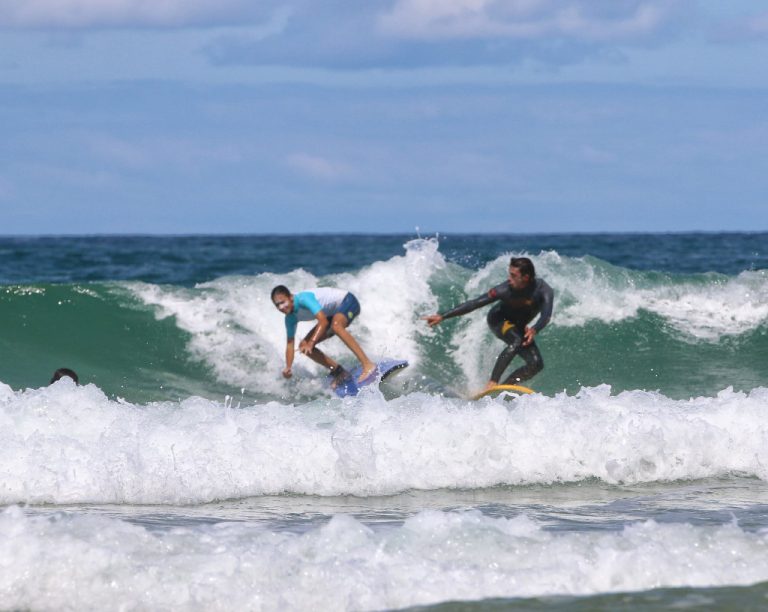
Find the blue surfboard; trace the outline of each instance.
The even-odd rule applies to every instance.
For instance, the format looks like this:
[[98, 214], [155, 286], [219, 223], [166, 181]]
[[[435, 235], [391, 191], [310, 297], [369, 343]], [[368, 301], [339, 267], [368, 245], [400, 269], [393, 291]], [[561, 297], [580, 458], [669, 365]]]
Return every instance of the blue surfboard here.
[[[348, 373], [344, 380], [339, 383], [332, 391], [339, 397], [356, 396], [361, 388], [373, 383], [377, 383], [382, 381], [395, 372], [408, 366], [408, 362], [404, 360], [385, 359], [376, 363], [376, 370], [366, 379], [361, 383], [356, 382], [362, 371], [362, 366], [358, 365]], [[328, 375], [327, 380], [329, 387], [333, 381], [332, 377]]]

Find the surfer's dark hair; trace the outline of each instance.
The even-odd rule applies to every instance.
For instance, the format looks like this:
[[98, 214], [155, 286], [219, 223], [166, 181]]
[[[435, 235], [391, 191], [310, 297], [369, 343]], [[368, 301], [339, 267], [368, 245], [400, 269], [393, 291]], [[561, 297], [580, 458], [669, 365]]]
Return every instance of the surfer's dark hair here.
[[68, 377], [72, 379], [76, 384], [79, 384], [79, 380], [77, 375], [72, 369], [66, 368], [58, 368], [54, 373], [49, 383], [52, 384], [57, 381], [64, 377]]
[[282, 285], [277, 285], [272, 289], [271, 294], [271, 299], [274, 300], [275, 296], [279, 294], [280, 295], [290, 296], [291, 294], [290, 290], [286, 286]]
[[519, 258], [512, 257], [508, 266], [518, 269], [523, 276], [529, 276], [530, 280], [535, 280], [535, 270], [533, 262], [529, 258], [525, 257], [517, 257]]

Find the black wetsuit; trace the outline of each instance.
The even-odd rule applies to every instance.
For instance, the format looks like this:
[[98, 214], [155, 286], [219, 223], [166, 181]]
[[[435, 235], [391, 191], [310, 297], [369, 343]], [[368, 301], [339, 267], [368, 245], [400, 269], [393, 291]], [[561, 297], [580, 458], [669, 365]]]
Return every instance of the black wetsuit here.
[[519, 368], [503, 381], [503, 384], [514, 384], [532, 377], [543, 369], [543, 361], [536, 343], [532, 342], [527, 346], [522, 346], [526, 326], [538, 314], [540, 319], [531, 327], [538, 333], [545, 327], [551, 318], [553, 307], [553, 290], [544, 280], [536, 279], [525, 288], [520, 290], [514, 289], [507, 282], [497, 285], [485, 294], [461, 304], [442, 315], [443, 319], [463, 315], [494, 302], [499, 302], [488, 312], [487, 323], [494, 334], [508, 345], [498, 357], [490, 379], [497, 383], [513, 358], [518, 354], [527, 364]]

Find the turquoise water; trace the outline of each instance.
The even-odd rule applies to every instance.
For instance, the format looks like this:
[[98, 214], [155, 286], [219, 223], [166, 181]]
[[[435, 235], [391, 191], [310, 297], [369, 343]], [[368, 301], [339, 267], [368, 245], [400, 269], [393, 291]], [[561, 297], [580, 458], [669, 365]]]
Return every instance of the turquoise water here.
[[[56, 368], [67, 365], [111, 395], [138, 401], [177, 399], [191, 395], [267, 398], [312, 397], [316, 390], [261, 384], [261, 369], [279, 367], [276, 359], [265, 360], [264, 352], [281, 351], [268, 327], [280, 329], [279, 316], [260, 303], [273, 284], [293, 277], [306, 284], [359, 285], [368, 304], [381, 302], [418, 276], [420, 295], [393, 301], [387, 317], [397, 317], [397, 330], [413, 343], [411, 387], [458, 395], [491, 365], [499, 347], [481, 324], [471, 328], [481, 344], [463, 349], [466, 320], [447, 324], [434, 335], [426, 334], [420, 316], [478, 294], [502, 279], [508, 253], [526, 253], [540, 259], [541, 275], [555, 287], [558, 302], [554, 321], [541, 342], [547, 366], [535, 384], [545, 394], [608, 383], [616, 390], [658, 390], [673, 398], [715, 393], [727, 386], [746, 391], [763, 383], [768, 349], [764, 301], [767, 292], [764, 248], [766, 235], [695, 235], [683, 236], [450, 236], [441, 238], [436, 252], [418, 255], [419, 248], [438, 243], [398, 236], [121, 238], [22, 238], [0, 240], [1, 267], [0, 318], [7, 324], [0, 338], [0, 370], [6, 383], [17, 389], [42, 385]], [[193, 320], [195, 308], [207, 308], [229, 331], [202, 326]], [[389, 327], [364, 316], [362, 333], [375, 339], [390, 333]], [[403, 263], [406, 242], [411, 245], [413, 263]], [[472, 366], [459, 367], [460, 359], [476, 359]]]
[[[0, 238], [0, 506], [0, 602], [20, 609], [380, 609], [497, 610], [666, 609], [677, 606], [723, 610], [764, 608], [768, 575], [768, 275], [768, 233], [671, 235], [413, 236], [93, 237]], [[281, 317], [271, 304], [268, 291], [279, 282], [298, 289], [320, 285], [350, 288], [362, 301], [362, 314], [351, 328], [371, 356], [408, 358], [411, 366], [377, 388], [346, 401], [332, 398], [316, 365], [300, 357], [290, 382], [280, 377], [285, 339]], [[553, 322], [538, 337], [546, 369], [529, 384], [540, 393], [512, 401], [464, 399], [484, 383], [500, 348], [479, 311], [429, 330], [420, 316], [450, 307], [502, 281], [510, 255], [529, 255], [556, 293]], [[46, 384], [54, 369], [75, 368], [84, 384]], [[350, 366], [353, 359], [337, 340], [329, 340], [327, 351]]]

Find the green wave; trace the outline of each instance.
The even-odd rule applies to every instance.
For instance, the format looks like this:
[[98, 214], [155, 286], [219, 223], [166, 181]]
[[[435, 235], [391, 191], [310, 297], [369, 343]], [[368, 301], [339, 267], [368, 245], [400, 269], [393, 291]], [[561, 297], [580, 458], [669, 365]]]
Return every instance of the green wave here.
[[0, 335], [0, 380], [14, 388], [40, 387], [48, 383], [53, 372], [60, 367], [69, 367], [77, 372], [83, 383], [94, 383], [111, 395], [137, 401], [186, 397], [192, 394], [207, 395], [220, 390], [202, 365], [190, 359], [185, 350], [189, 336], [177, 328], [172, 319], [157, 320], [150, 308], [145, 307], [118, 286], [109, 284], [83, 284], [79, 285], [37, 285], [0, 287], [0, 318], [3, 322], [3, 331]]
[[[747, 279], [710, 274], [678, 276], [616, 268], [599, 260], [560, 258], [554, 254], [536, 261], [556, 290], [555, 318], [537, 339], [546, 367], [529, 385], [549, 395], [561, 392], [576, 393], [580, 388], [608, 384], [616, 391], [637, 389], [658, 390], [672, 399], [714, 394], [730, 386], [743, 391], [766, 385], [768, 374], [768, 324], [760, 318], [760, 300], [751, 295], [751, 309], [739, 324], [738, 333], [719, 333], [729, 329], [728, 309], [733, 291], [765, 292], [765, 273], [753, 272]], [[95, 383], [109, 395], [137, 402], [181, 399], [195, 395], [221, 400], [226, 394], [246, 401], [279, 398], [277, 390], [257, 384], [236, 384], [216, 374], [217, 364], [228, 359], [227, 346], [206, 359], [204, 344], [171, 316], [158, 317], [159, 307], [143, 303], [127, 283], [0, 286], [0, 380], [16, 389], [44, 386], [55, 369], [68, 366], [78, 372], [83, 383]], [[483, 325], [484, 310], [444, 324], [433, 334], [426, 334], [419, 313], [408, 313], [411, 337], [416, 340], [421, 359], [400, 376], [400, 392], [416, 390], [462, 395], [485, 380], [502, 345]], [[450, 263], [433, 271], [428, 284], [441, 309], [457, 303], [504, 272], [503, 258], [478, 272]], [[227, 315], [226, 326], [237, 327], [238, 317], [247, 318], [229, 289], [253, 283], [259, 296], [274, 280], [273, 276], [239, 278], [190, 289], [154, 286], [171, 300], [184, 301], [187, 313], [197, 308], [193, 300], [210, 300], [219, 301]], [[244, 358], [235, 346], [229, 355], [242, 366], [269, 378], [279, 375], [281, 354], [272, 350]], [[305, 401], [323, 390], [321, 385], [294, 388], [295, 401]], [[710, 319], [718, 317], [719, 335], [706, 336]], [[248, 304], [248, 316], [261, 316], [256, 305]], [[647, 296], [660, 296], [654, 306], [646, 305]]]

